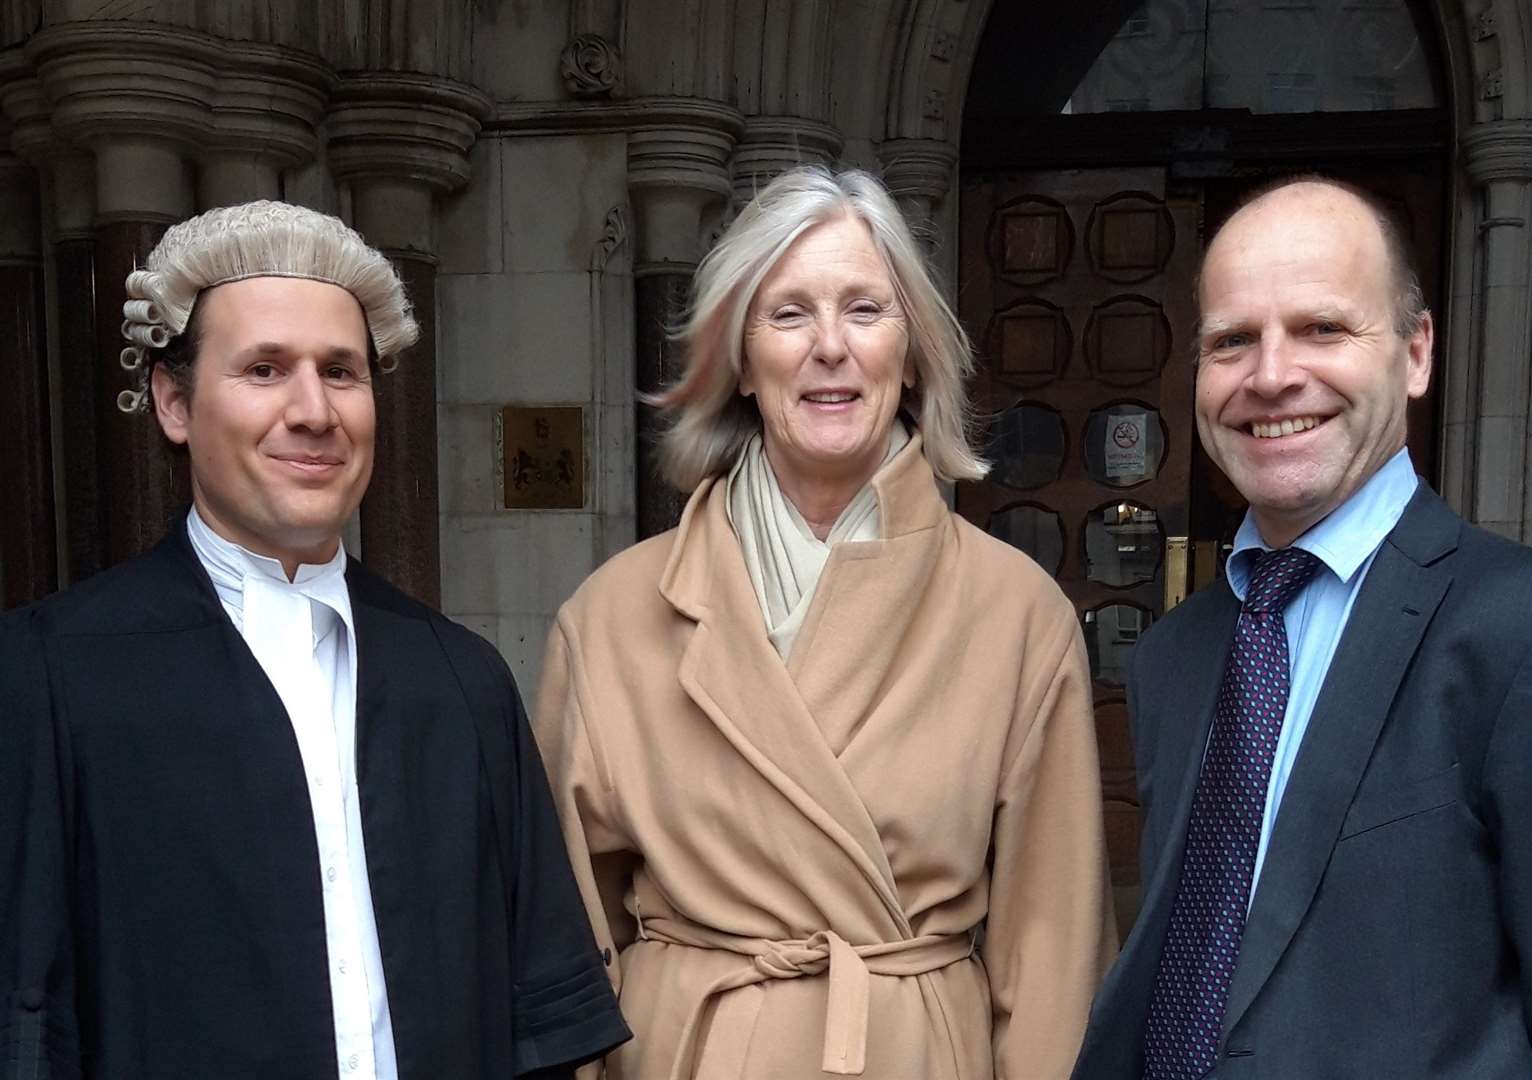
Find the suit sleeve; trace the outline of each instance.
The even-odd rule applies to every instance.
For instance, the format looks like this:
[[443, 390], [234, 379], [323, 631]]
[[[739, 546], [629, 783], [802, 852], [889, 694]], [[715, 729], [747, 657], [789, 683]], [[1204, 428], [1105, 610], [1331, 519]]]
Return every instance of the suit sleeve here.
[[597, 1058], [629, 1037], [579, 901], [579, 894], [567, 858], [546, 774], [511, 675], [495, 652], [507, 695], [516, 775], [516, 803], [512, 818], [514, 878], [510, 900], [514, 980], [514, 1076], [566, 1076], [571, 1067]]
[[534, 729], [547, 767], [570, 864], [614, 990], [621, 992], [621, 949], [633, 940], [635, 927], [623, 904], [638, 856], [615, 824], [614, 801], [609, 772], [589, 729], [582, 697], [582, 677], [567, 615], [561, 614], [551, 632], [542, 673]]
[[81, 1068], [75, 1000], [74, 954], [71, 931], [72, 883], [69, 794], [69, 750], [62, 726], [54, 720], [44, 648], [29, 611], [0, 618], [0, 1006], [0, 1078], [7, 1080], [60, 1080], [79, 1076]]
[[1058, 635], [1025, 659], [1016, 725], [1024, 740], [1003, 777], [994, 823], [991, 898], [982, 955], [992, 984], [995, 1080], [1068, 1077], [1080, 1047], [1093, 996], [1116, 952], [1116, 935], [1108, 875], [1089, 675], [1083, 639], [1070, 611]]
[[1532, 1038], [1532, 847], [1526, 840], [1532, 825], [1532, 735], [1532, 655], [1523, 658], [1498, 715], [1488, 746], [1483, 769], [1483, 795], [1490, 824], [1497, 841], [1502, 915], [1506, 934], [1518, 958], [1524, 1022]]

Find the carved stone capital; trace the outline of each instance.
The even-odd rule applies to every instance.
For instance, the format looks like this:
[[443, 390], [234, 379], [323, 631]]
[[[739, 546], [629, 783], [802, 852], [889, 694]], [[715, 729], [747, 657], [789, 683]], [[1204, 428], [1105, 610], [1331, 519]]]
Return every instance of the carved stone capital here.
[[1532, 120], [1500, 120], [1472, 125], [1462, 137], [1461, 142], [1467, 172], [1477, 184], [1484, 185], [1497, 181], [1523, 181], [1532, 179]]
[[885, 183], [892, 195], [901, 200], [919, 200], [929, 207], [939, 203], [945, 198], [950, 186], [952, 171], [957, 161], [957, 148], [941, 139], [889, 139], [879, 146], [879, 158], [883, 166]]
[[211, 105], [212, 130], [210, 148], [214, 151], [256, 154], [284, 166], [307, 163], [317, 155], [317, 130], [335, 77], [323, 60], [287, 49], [247, 42], [228, 42]]
[[827, 123], [791, 116], [753, 116], [745, 118], [743, 134], [733, 154], [733, 193], [736, 203], [743, 204], [749, 201], [759, 189], [780, 173], [799, 165], [833, 163], [840, 154], [844, 141], [839, 131]]
[[364, 72], [346, 76], [336, 86], [327, 122], [329, 166], [338, 180], [364, 180], [371, 176], [415, 182], [437, 193], [460, 188], [469, 178], [468, 153], [491, 110], [491, 100], [476, 88], [435, 77], [399, 72]]
[[575, 36], [565, 47], [560, 56], [560, 73], [568, 95], [578, 99], [595, 99], [609, 97], [620, 90], [622, 82], [622, 64], [619, 50], [598, 33], [584, 33]]
[[636, 250], [640, 265], [635, 271], [642, 276], [648, 263], [690, 267], [700, 258], [707, 215], [724, 205], [731, 192], [729, 161], [733, 147], [743, 130], [743, 119], [734, 108], [702, 99], [661, 98], [642, 102], [637, 121], [628, 138], [628, 183], [635, 213]]
[[41, 82], [20, 49], [0, 53], [0, 112], [9, 124], [8, 143], [13, 152], [34, 164], [42, 164], [59, 146], [51, 125], [52, 105], [44, 92]]
[[83, 22], [55, 26], [37, 33], [28, 42], [24, 50], [53, 106], [51, 120], [54, 130], [67, 141], [90, 145], [105, 140], [153, 138], [193, 151], [205, 145], [213, 127], [212, 105], [225, 52], [218, 38], [184, 29], [144, 23], [114, 22]]

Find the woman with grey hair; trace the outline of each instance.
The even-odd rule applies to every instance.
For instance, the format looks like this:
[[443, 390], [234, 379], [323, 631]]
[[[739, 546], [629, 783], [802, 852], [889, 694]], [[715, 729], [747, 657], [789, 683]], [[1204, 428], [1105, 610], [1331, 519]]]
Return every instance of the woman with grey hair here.
[[657, 400], [673, 417], [662, 452], [670, 479], [692, 494], [678, 528], [611, 559], [563, 606], [551, 635], [536, 724], [578, 879], [635, 1039], [604, 1062], [612, 1078], [750, 1080], [832, 1074], [932, 1080], [1068, 1076], [1094, 990], [1114, 950], [1086, 657], [1072, 607], [1036, 564], [951, 513], [936, 483], [981, 477], [985, 468], [964, 434], [969, 346], [890, 196], [866, 173], [799, 169], [775, 179], [746, 207], [697, 271], [683, 377]]

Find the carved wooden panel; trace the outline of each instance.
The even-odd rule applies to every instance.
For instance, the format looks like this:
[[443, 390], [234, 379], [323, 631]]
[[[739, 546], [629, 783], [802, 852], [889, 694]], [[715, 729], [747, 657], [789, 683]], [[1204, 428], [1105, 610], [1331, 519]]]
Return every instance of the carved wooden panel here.
[[1067, 210], [1055, 200], [1037, 195], [1029, 195], [1011, 201], [997, 210], [991, 227], [989, 247], [994, 271], [1016, 285], [1039, 284], [1063, 274], [1074, 249], [1074, 229]]
[[1175, 226], [1169, 210], [1161, 200], [1142, 192], [1121, 192], [1103, 200], [1092, 208], [1086, 231], [1086, 250], [1093, 269], [1100, 276], [1119, 283], [1136, 283], [1153, 277], [1164, 269], [1175, 246]]
[[1150, 298], [1134, 295], [1113, 297], [1097, 305], [1092, 311], [1085, 332], [1084, 352], [1091, 374], [1100, 381], [1119, 386], [1136, 386], [1158, 377], [1170, 354], [1173, 343], [1172, 329], [1161, 305]]
[[990, 354], [998, 360], [996, 375], [1020, 387], [1029, 388], [1045, 385], [1063, 373], [1073, 350], [1073, 332], [1067, 317], [1059, 307], [1042, 300], [1028, 298], [994, 315], [988, 332]]

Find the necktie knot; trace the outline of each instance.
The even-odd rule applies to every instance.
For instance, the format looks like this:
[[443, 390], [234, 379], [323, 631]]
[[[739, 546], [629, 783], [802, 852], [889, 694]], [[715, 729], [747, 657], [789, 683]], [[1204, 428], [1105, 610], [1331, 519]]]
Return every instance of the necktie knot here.
[[1243, 610], [1252, 613], [1272, 611], [1281, 612], [1311, 579], [1320, 566], [1319, 558], [1306, 550], [1289, 547], [1267, 552], [1258, 557], [1246, 591]]

